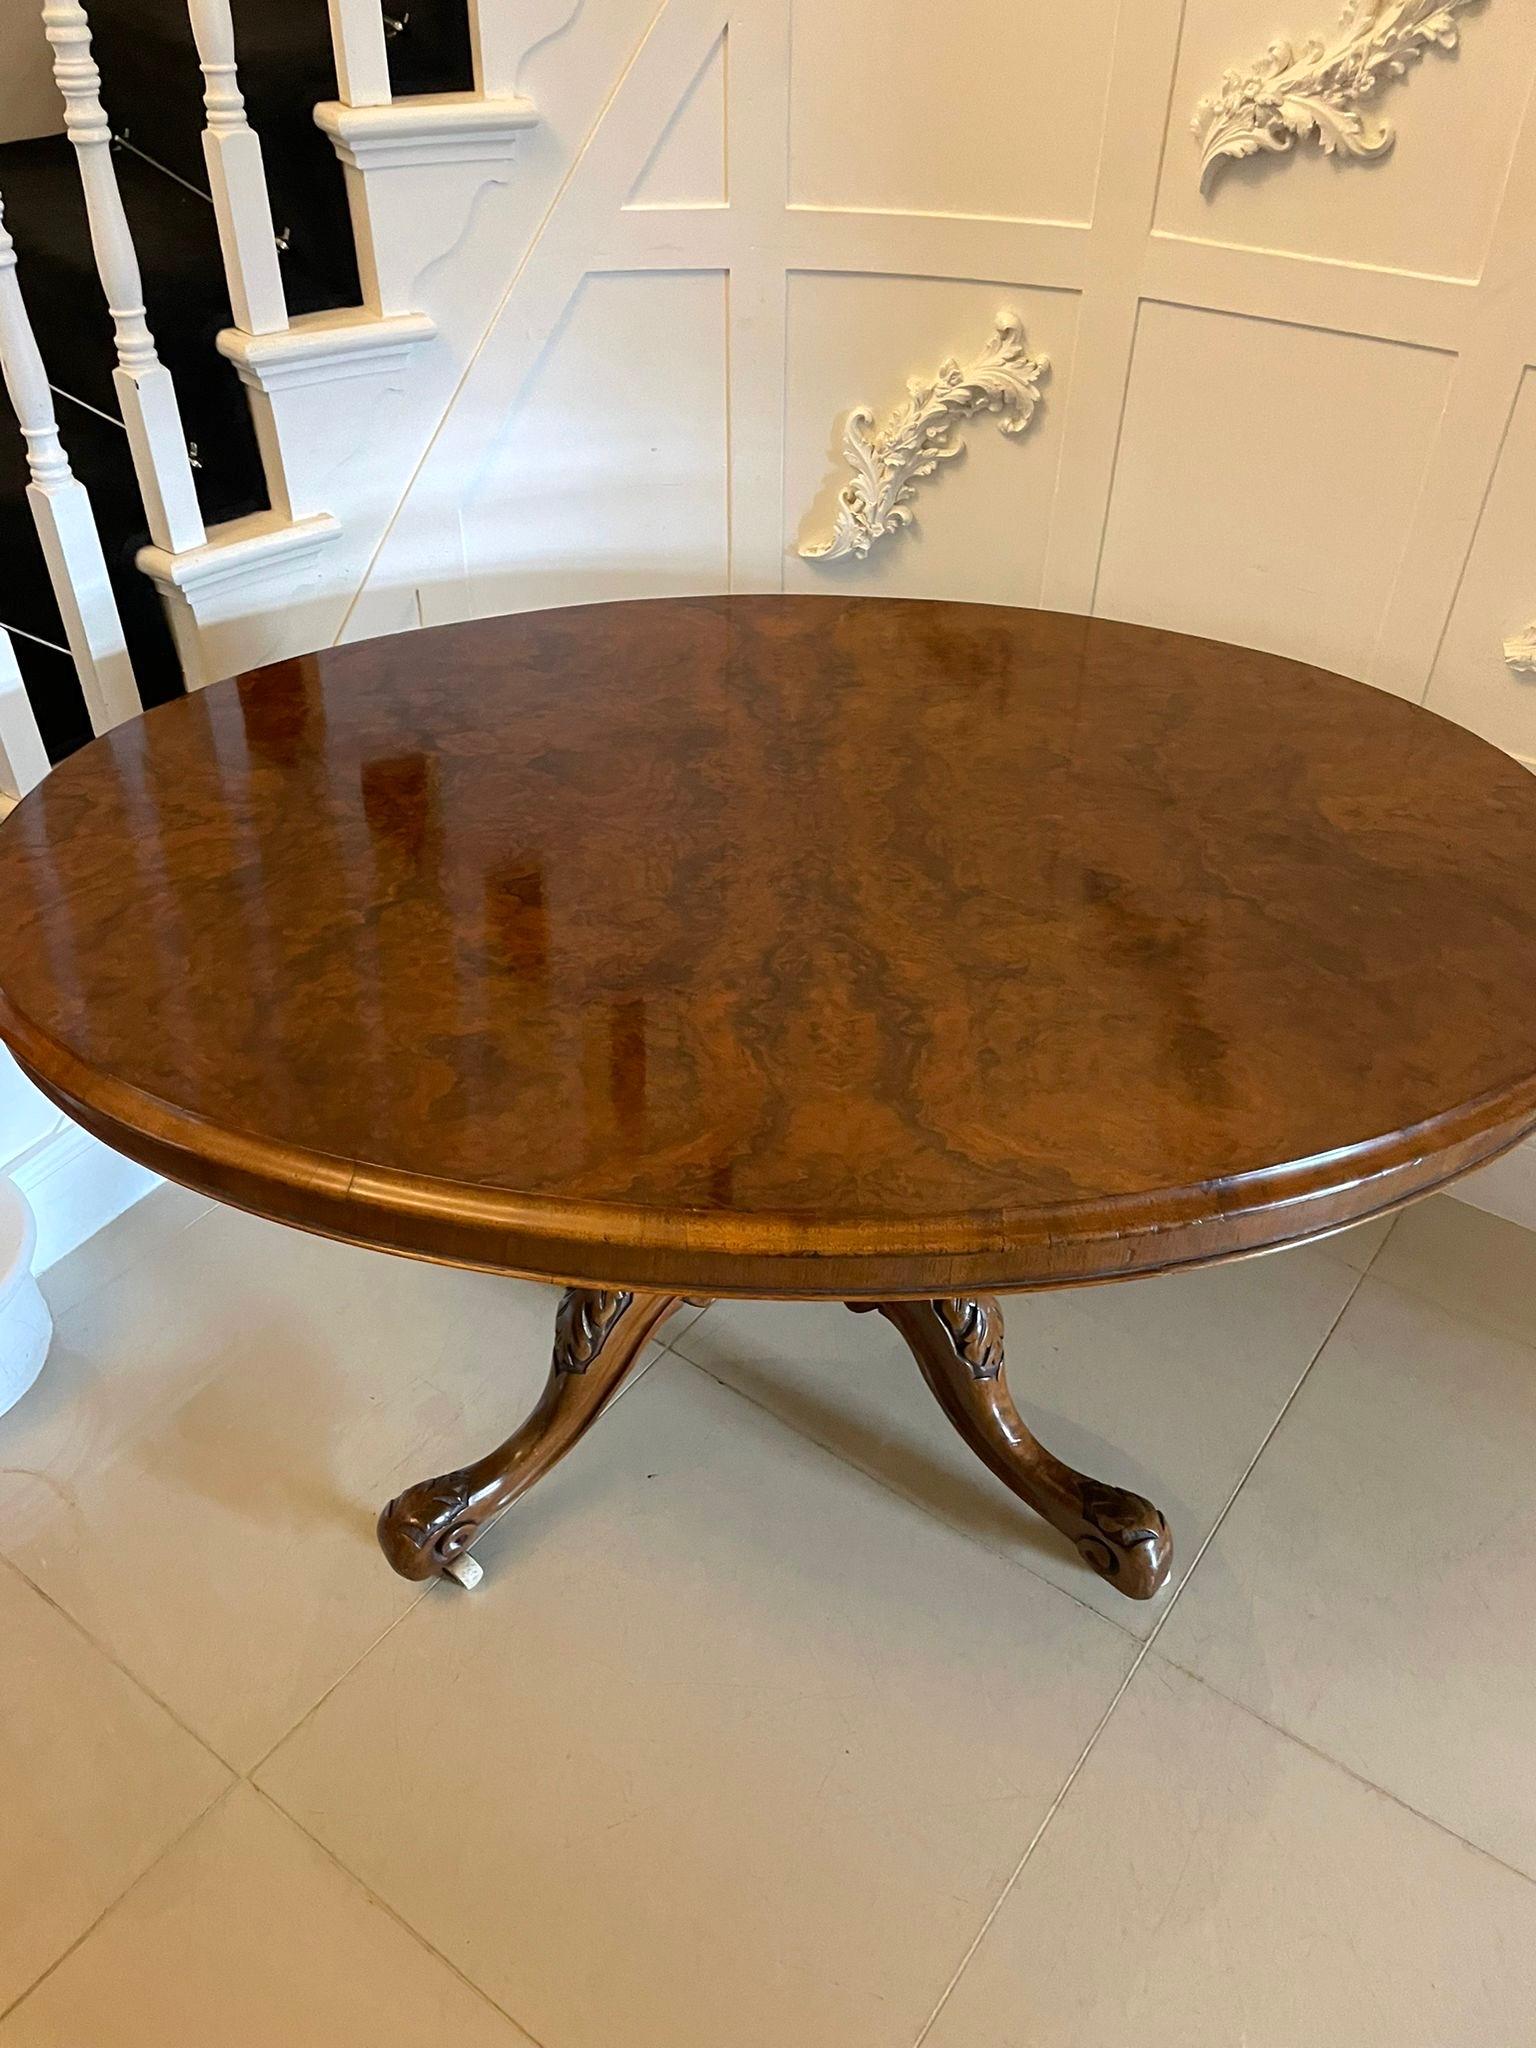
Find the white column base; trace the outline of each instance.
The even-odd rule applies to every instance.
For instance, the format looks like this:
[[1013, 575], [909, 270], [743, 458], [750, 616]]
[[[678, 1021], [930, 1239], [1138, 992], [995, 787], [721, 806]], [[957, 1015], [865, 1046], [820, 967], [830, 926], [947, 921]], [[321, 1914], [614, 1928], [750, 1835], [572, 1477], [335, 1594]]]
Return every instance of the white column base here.
[[30, 1268], [37, 1234], [31, 1210], [12, 1183], [0, 1179], [0, 1416], [17, 1403], [38, 1378], [52, 1338], [52, 1318]]

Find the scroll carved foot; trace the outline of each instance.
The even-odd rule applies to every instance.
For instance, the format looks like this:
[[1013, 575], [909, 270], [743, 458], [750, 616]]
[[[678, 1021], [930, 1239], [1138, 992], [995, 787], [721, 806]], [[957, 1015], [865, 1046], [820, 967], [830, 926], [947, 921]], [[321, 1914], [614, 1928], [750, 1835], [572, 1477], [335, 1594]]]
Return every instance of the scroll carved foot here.
[[388, 1562], [401, 1576], [418, 1581], [439, 1575], [458, 1558], [528, 1489], [572, 1448], [615, 1395], [651, 1335], [679, 1304], [677, 1297], [572, 1289], [565, 1293], [558, 1312], [551, 1373], [537, 1408], [509, 1439], [472, 1465], [413, 1485], [385, 1507], [378, 1521], [378, 1539]]
[[880, 1310], [904, 1335], [929, 1386], [962, 1438], [998, 1478], [1055, 1528], [1071, 1539], [1089, 1567], [1130, 1599], [1149, 1599], [1166, 1583], [1172, 1563], [1172, 1539], [1163, 1514], [1142, 1496], [1093, 1480], [1065, 1465], [1039, 1443], [1016, 1412], [1004, 1375], [1002, 1311], [994, 1297], [880, 1304]]

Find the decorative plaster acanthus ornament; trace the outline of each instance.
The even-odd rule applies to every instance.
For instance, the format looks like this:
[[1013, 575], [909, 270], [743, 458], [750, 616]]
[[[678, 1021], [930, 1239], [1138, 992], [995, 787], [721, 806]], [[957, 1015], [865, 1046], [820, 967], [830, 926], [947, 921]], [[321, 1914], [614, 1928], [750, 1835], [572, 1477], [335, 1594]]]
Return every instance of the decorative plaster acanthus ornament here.
[[1504, 642], [1504, 656], [1509, 667], [1516, 672], [1536, 674], [1536, 620], [1522, 631]]
[[944, 363], [931, 383], [915, 376], [908, 383], [909, 398], [877, 433], [874, 413], [861, 406], [848, 414], [842, 447], [854, 475], [840, 492], [833, 531], [827, 539], [800, 547], [802, 558], [831, 560], [867, 556], [874, 542], [911, 524], [916, 485], [962, 449], [952, 437], [957, 426], [983, 411], [1004, 415], [999, 423], [1004, 434], [1020, 434], [1028, 425], [1040, 400], [1039, 379], [1049, 370], [1049, 357], [1027, 354], [1021, 316], [1006, 309], [998, 315], [995, 334], [976, 361], [964, 367], [952, 359]]
[[1448, 51], [1457, 48], [1460, 30], [1456, 17], [1481, 0], [1350, 0], [1333, 37], [1313, 36], [1298, 47], [1278, 39], [1250, 66], [1226, 71], [1219, 89], [1199, 100], [1191, 128], [1201, 144], [1201, 183], [1208, 186], [1225, 160], [1290, 151], [1298, 140], [1314, 134], [1324, 153], [1363, 159], [1380, 158], [1392, 148], [1396, 133], [1389, 122], [1361, 108], [1383, 83], [1399, 77], [1432, 46]]

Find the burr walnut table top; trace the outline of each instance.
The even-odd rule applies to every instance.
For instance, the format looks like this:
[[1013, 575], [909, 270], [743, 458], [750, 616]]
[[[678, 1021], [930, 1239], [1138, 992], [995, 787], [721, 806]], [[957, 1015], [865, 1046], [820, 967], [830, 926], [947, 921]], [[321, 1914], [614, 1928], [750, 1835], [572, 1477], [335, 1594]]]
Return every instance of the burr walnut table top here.
[[153, 711], [62, 764], [0, 829], [0, 1034], [56, 1102], [115, 1147], [207, 1192], [304, 1227], [417, 1254], [572, 1281], [659, 1290], [893, 1300], [1123, 1276], [1278, 1245], [1405, 1201], [1507, 1147], [1536, 1122], [1536, 779], [1488, 745], [1412, 705], [1284, 659], [1128, 625], [1014, 609], [820, 597], [684, 600], [586, 607], [418, 632], [282, 663]]

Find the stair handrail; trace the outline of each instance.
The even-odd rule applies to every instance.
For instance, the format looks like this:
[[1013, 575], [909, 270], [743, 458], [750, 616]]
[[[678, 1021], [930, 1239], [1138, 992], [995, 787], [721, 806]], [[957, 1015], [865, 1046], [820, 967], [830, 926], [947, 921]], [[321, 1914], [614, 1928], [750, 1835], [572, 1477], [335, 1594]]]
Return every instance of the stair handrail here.
[[381, 0], [328, 0], [339, 102], [356, 107], [391, 105], [393, 96], [389, 72], [385, 26]]
[[235, 33], [229, 0], [188, 0], [191, 25], [203, 77], [206, 120], [202, 141], [235, 327], [255, 336], [287, 331], [289, 318], [259, 137], [251, 127], [238, 81]]
[[23, 435], [30, 476], [26, 494], [94, 733], [100, 733], [139, 713], [140, 700], [87, 489], [74, 475], [61, 440], [47, 373], [21, 290], [15, 250], [0, 197], [0, 369]]
[[155, 544], [174, 553], [202, 546], [206, 540], [172, 376], [159, 358], [146, 318], [139, 266], [112, 159], [112, 136], [100, 96], [100, 74], [93, 57], [89, 22], [80, 0], [44, 0], [41, 20], [54, 53], [54, 75], [64, 100], [66, 132], [76, 151], [96, 264], [114, 326], [117, 363], [113, 378], [150, 531]]
[[9, 633], [0, 625], [0, 817], [4, 816], [15, 802], [39, 782], [48, 769], [49, 762], [25, 691]]

